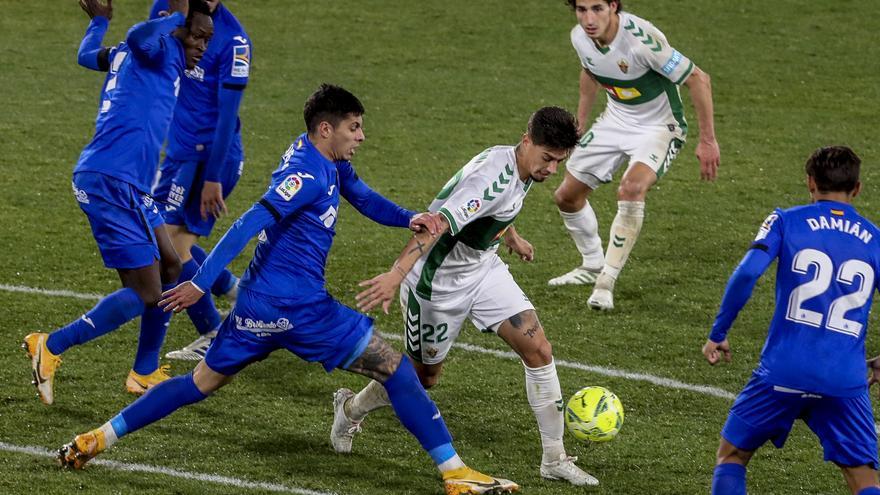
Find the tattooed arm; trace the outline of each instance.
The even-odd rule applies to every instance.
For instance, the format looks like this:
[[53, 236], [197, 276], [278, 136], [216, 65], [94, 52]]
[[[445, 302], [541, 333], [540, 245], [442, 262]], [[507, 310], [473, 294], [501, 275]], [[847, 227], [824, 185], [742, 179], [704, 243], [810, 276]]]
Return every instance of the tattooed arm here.
[[421, 231], [414, 234], [388, 272], [379, 275], [369, 280], [361, 282], [359, 286], [367, 288], [356, 296], [357, 308], [366, 313], [381, 303], [383, 311], [387, 314], [391, 303], [400, 284], [418, 260], [427, 253], [440, 237], [449, 230], [449, 223], [443, 215], [437, 214], [429, 214], [436, 218], [440, 226], [434, 234], [426, 230]]

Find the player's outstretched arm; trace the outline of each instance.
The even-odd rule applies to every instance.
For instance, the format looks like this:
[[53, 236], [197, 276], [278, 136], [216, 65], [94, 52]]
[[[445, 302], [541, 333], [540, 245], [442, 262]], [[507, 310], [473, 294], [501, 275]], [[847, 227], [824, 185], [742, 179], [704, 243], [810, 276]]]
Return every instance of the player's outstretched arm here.
[[534, 257], [534, 247], [525, 239], [519, 235], [514, 226], [511, 225], [504, 234], [504, 242], [509, 254], [515, 253], [522, 261], [529, 262], [533, 261]]
[[257, 203], [233, 224], [202, 264], [199, 270], [191, 281], [187, 281], [164, 293], [159, 303], [160, 307], [167, 311], [179, 312], [195, 304], [213, 284], [219, 274], [247, 245], [249, 241], [261, 231], [275, 223], [275, 217], [263, 204]]
[[89, 16], [91, 20], [77, 52], [77, 61], [80, 66], [97, 71], [105, 72], [109, 70], [109, 60], [110, 48], [101, 46], [112, 16], [112, 7], [109, 0], [105, 6], [98, 0], [80, 0], [80, 6]]
[[774, 258], [761, 249], [753, 248], [748, 251], [729, 279], [722, 299], [721, 306], [717, 315], [707, 342], [703, 345], [703, 354], [711, 364], [717, 364], [722, 354], [726, 362], [730, 360], [730, 349], [727, 340], [727, 334], [739, 312], [749, 299], [757, 281], [770, 265]]
[[696, 154], [700, 162], [701, 180], [715, 181], [720, 163], [720, 149], [715, 137], [714, 120], [714, 111], [710, 76], [696, 66], [693, 71], [683, 84], [688, 87], [692, 101], [696, 111], [700, 129], [699, 141], [696, 150]]
[[449, 230], [449, 225], [445, 217], [436, 213], [425, 214], [425, 222], [437, 222], [441, 226], [433, 232], [427, 226], [414, 234], [388, 272], [379, 275], [369, 280], [363, 281], [358, 285], [367, 288], [356, 295], [357, 307], [360, 311], [367, 312], [381, 304], [384, 313], [388, 314], [390, 305], [400, 284], [421, 256], [428, 252], [442, 234]]
[[341, 164], [336, 167], [339, 171], [340, 193], [358, 212], [377, 223], [387, 226], [406, 228], [411, 226], [416, 213], [398, 205], [372, 189], [363, 180], [359, 178], [350, 164]]

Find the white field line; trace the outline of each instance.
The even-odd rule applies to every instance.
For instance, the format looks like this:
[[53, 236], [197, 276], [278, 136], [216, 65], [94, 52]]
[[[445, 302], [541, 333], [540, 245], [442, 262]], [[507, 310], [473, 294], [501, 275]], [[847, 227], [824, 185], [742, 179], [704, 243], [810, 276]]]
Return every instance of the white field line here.
[[37, 294], [51, 296], [67, 297], [79, 299], [92, 300], [100, 300], [103, 296], [99, 294], [81, 293], [65, 290], [53, 290], [3, 284], [0, 284], [0, 290], [11, 292], [15, 292]]
[[[663, 387], [694, 392], [731, 400], [735, 398], [734, 394], [722, 389], [710, 386], [689, 384], [676, 380], [643, 373], [636, 373], [618, 369], [592, 365], [558, 359], [555, 359], [556, 367], [569, 368], [605, 376], [646, 382]], [[500, 358], [515, 360], [519, 361], [519, 356], [511, 351], [489, 349], [465, 343], [456, 343], [452, 346], [469, 351], [489, 355]], [[383, 338], [393, 340], [402, 340], [402, 336], [381, 332], [380, 334]]]
[[[89, 463], [120, 471], [159, 474], [178, 478], [219, 484], [244, 489], [256, 489], [282, 493], [287, 493], [299, 495], [335, 495], [331, 492], [322, 492], [265, 482], [254, 482], [226, 476], [189, 472], [164, 467], [141, 464], [120, 462], [102, 459], [96, 459]], [[26, 446], [21, 446], [0, 442], [0, 451], [10, 452], [45, 457], [54, 458], [57, 453], [40, 447]]]
[[[690, 384], [676, 380], [644, 373], [639, 373], [570, 361], [557, 359], [555, 364], [559, 367], [574, 369], [600, 375], [637, 381], [641, 381], [668, 388], [689, 391], [730, 400], [734, 399], [735, 395], [725, 390], [711, 386]], [[97, 300], [104, 296], [96, 294], [79, 293], [65, 290], [52, 290], [22, 286], [15, 286], [0, 284], [0, 290], [37, 294], [51, 296], [71, 297], [80, 299]], [[489, 349], [465, 343], [457, 343], [453, 346], [472, 352], [479, 353], [505, 359], [520, 360], [514, 352]], [[379, 334], [384, 338], [394, 340], [402, 340], [402, 336], [383, 332]]]

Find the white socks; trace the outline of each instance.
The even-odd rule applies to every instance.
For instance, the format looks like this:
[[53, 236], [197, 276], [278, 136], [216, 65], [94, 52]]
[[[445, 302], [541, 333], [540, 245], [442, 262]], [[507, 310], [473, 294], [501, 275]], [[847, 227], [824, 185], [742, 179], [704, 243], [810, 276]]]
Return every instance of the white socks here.
[[116, 443], [118, 439], [116, 432], [112, 426], [110, 420], [103, 425], [98, 429], [104, 434], [105, 444], [105, 449], [109, 449], [112, 445]]
[[597, 280], [595, 287], [609, 290], [613, 290], [614, 284], [627, 260], [630, 253], [639, 235], [644, 218], [645, 203], [641, 201], [618, 201], [618, 210], [610, 230], [610, 236], [605, 257], [605, 263], [601, 273]]
[[595, 213], [588, 200], [583, 210], [573, 213], [559, 211], [565, 226], [569, 232], [582, 256], [582, 266], [597, 271], [601, 268], [604, 262], [601, 240], [598, 233], [598, 224]]
[[344, 406], [344, 411], [347, 417], [354, 421], [361, 421], [369, 412], [392, 404], [383, 385], [373, 379], [369, 384], [346, 402]]
[[530, 368], [524, 364], [528, 400], [537, 421], [543, 449], [542, 463], [556, 462], [565, 451], [563, 443], [564, 425], [563, 411], [564, 403], [562, 398], [561, 389], [554, 361], [549, 364], [538, 368]]

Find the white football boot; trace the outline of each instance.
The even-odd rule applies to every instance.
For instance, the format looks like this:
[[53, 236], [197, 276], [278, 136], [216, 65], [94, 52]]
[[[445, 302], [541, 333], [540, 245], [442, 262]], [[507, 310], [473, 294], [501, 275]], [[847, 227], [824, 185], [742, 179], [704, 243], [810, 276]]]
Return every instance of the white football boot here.
[[551, 480], [562, 480], [567, 481], [576, 486], [598, 486], [599, 482], [597, 479], [584, 471], [575, 464], [577, 457], [568, 456], [563, 453], [558, 460], [548, 463], [542, 462], [540, 469], [540, 473], [543, 478]]
[[181, 349], [166, 353], [165, 357], [168, 359], [197, 361], [203, 360], [207, 352], [217, 335], [217, 329], [200, 336], [194, 341]]
[[594, 284], [601, 270], [592, 270], [583, 266], [579, 266], [567, 273], [549, 280], [547, 284], [551, 286], [574, 285], [585, 285]]
[[331, 443], [334, 449], [338, 453], [350, 453], [352, 449], [353, 436], [361, 431], [361, 425], [362, 421], [352, 421], [345, 413], [344, 406], [347, 401], [354, 396], [354, 392], [346, 388], [340, 388], [334, 395], [333, 401], [334, 413], [334, 418], [330, 436]]
[[587, 302], [590, 308], [601, 311], [609, 311], [614, 308], [613, 299], [613, 294], [611, 290], [599, 288], [594, 288], [592, 293]]

